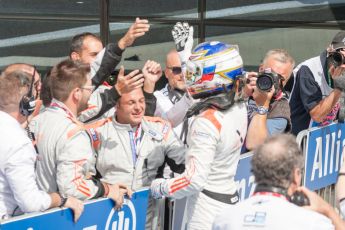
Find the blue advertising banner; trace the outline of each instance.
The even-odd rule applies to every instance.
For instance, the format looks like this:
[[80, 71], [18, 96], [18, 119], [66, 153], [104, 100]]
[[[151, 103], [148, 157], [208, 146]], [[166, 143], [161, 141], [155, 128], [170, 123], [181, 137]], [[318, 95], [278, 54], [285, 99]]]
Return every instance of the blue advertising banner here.
[[73, 223], [73, 215], [71, 209], [54, 209], [45, 213], [23, 215], [0, 223], [0, 230], [47, 230], [45, 229], [53, 230], [69, 229], [90, 230], [104, 229], [105, 230], [130, 230], [145, 229], [145, 221], [148, 202], [149, 190], [147, 189], [135, 192], [131, 200], [126, 199], [122, 209], [118, 211], [114, 211], [114, 202], [109, 199], [101, 199], [90, 201], [85, 204], [84, 211], [77, 223]]
[[238, 165], [235, 177], [235, 181], [237, 182], [238, 186], [238, 190], [240, 198], [240, 200], [243, 200], [247, 198], [251, 195], [253, 194], [255, 188], [254, 179], [255, 179], [251, 172], [251, 161], [253, 154], [252, 152], [249, 152], [242, 155], [241, 156]]
[[312, 190], [317, 190], [332, 184], [336, 183], [337, 176], [342, 162], [342, 154], [343, 148], [345, 141], [345, 124], [337, 123], [330, 124], [331, 125], [319, 128], [313, 129], [309, 132], [307, 143], [305, 158], [305, 172], [304, 185], [308, 188]]

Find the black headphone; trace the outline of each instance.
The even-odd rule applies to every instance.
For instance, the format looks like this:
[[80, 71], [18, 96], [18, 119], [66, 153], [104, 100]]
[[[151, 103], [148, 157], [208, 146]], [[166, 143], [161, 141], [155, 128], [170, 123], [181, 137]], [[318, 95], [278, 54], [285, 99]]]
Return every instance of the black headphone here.
[[24, 116], [29, 116], [34, 112], [36, 105], [35, 97], [33, 96], [32, 92], [33, 90], [34, 78], [36, 70], [35, 66], [33, 71], [32, 78], [30, 86], [29, 91], [26, 95], [24, 95], [20, 101], [19, 105], [19, 109], [20, 113]]

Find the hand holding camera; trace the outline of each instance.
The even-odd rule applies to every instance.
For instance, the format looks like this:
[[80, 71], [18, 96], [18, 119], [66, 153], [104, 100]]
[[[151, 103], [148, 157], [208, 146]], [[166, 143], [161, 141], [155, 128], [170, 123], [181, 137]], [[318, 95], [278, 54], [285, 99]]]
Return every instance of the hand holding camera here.
[[256, 83], [257, 88], [262, 91], [266, 92], [270, 92], [273, 86], [275, 86], [274, 87], [276, 91], [280, 88], [281, 80], [282, 77], [278, 74], [271, 71], [265, 71], [263, 72], [259, 72], [258, 75]]
[[297, 189], [298, 192], [302, 193], [306, 196], [309, 201], [309, 205], [303, 207], [310, 209], [326, 216], [328, 216], [329, 210], [333, 208], [325, 201], [319, 196], [315, 193], [316, 192], [311, 191], [305, 187], [302, 186]]

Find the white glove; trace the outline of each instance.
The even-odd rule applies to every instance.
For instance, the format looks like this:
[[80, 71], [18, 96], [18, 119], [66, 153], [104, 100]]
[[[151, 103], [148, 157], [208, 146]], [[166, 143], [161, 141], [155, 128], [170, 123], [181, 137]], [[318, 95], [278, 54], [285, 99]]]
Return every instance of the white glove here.
[[188, 26], [190, 25], [186, 22], [180, 23], [182, 22], [177, 22], [171, 32], [175, 43], [176, 49], [179, 55], [181, 62], [182, 71], [185, 76], [186, 68], [186, 64], [188, 60], [191, 55], [191, 53], [193, 46], [193, 26]]
[[154, 199], [160, 199], [165, 196], [168, 196], [168, 191], [167, 180], [162, 178], [158, 178], [158, 179], [153, 180], [151, 184], [150, 191], [151, 189], [151, 194]]

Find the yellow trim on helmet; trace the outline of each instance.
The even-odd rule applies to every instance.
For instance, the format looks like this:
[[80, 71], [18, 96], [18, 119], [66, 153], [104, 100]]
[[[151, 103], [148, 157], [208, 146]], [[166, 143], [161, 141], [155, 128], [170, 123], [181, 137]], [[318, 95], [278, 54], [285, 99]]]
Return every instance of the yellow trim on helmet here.
[[[202, 50], [196, 53], [192, 54], [192, 56], [191, 57], [195, 55], [197, 56], [197, 59], [191, 59], [194, 61], [203, 60], [207, 60], [212, 58], [216, 56], [224, 54], [229, 53], [234, 50], [238, 50], [234, 47], [231, 47], [223, 51], [206, 57], [204, 56], [208, 51], [206, 50]], [[204, 54], [201, 56], [197, 55], [199, 54]]]
[[242, 65], [240, 65], [238, 66], [224, 70], [219, 72], [215, 72], [215, 74], [217, 74], [221, 77], [227, 80], [231, 80], [232, 81], [232, 79], [230, 79], [227, 75], [226, 77], [225, 72], [228, 72], [242, 67]]

